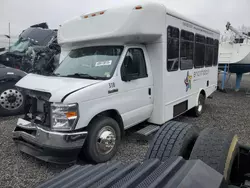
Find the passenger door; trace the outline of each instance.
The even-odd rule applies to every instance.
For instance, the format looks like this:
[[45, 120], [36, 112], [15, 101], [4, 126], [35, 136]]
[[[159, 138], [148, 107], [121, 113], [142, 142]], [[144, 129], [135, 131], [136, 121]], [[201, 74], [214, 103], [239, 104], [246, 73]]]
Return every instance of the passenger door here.
[[124, 122], [125, 129], [130, 127], [145, 120], [149, 118], [152, 112], [153, 108], [153, 95], [152, 91], [153, 82], [151, 70], [149, 60], [146, 54], [146, 50], [142, 48], [129, 48], [127, 51], [120, 69], [121, 82], [120, 82], [119, 86], [121, 94], [121, 101], [124, 106], [122, 107], [123, 111], [122, 117]]

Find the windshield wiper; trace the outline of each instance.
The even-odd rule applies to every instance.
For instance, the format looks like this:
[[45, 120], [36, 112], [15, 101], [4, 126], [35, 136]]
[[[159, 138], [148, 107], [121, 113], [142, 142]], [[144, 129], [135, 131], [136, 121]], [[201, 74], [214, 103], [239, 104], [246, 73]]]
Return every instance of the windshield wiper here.
[[86, 78], [98, 80], [99, 79], [104, 79], [104, 77], [92, 76], [88, 74], [79, 73], [75, 73], [75, 74], [66, 75], [65, 77], [69, 77], [82, 78]]

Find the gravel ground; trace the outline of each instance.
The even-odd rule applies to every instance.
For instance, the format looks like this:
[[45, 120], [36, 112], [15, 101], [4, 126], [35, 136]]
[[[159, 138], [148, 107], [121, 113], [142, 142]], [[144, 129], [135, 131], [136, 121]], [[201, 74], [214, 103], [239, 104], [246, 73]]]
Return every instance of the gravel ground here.
[[[17, 117], [0, 117], [0, 188], [31, 188], [38, 184], [59, 173], [70, 166], [66, 165], [56, 165], [43, 162], [35, 159], [25, 154], [18, 152], [11, 138], [13, 128], [14, 129]], [[208, 127], [217, 127], [223, 130], [235, 132], [239, 137], [241, 142], [250, 143], [250, 126], [248, 126], [248, 122], [250, 122], [249, 110], [250, 98], [245, 95], [246, 88], [250, 88], [250, 76], [243, 77], [242, 90], [237, 93], [229, 89], [227, 93], [215, 92], [213, 99], [208, 99], [205, 112], [200, 118], [192, 118], [184, 115], [176, 119], [179, 121], [188, 122], [203, 128]], [[114, 158], [114, 160], [119, 160], [123, 162], [140, 161], [142, 160], [148, 147], [148, 143], [144, 141], [137, 141], [133, 136], [130, 130], [122, 143], [117, 154]]]

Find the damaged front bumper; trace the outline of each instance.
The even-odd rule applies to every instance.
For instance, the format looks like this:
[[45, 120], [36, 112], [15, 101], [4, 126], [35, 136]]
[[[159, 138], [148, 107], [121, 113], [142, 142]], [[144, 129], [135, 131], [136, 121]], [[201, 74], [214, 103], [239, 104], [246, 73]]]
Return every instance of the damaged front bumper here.
[[23, 152], [33, 156], [44, 161], [63, 164], [72, 163], [76, 161], [79, 154], [81, 150], [87, 136], [87, 131], [75, 132], [55, 132], [47, 130], [29, 121], [19, 118], [15, 129], [13, 132], [13, 139], [17, 145], [19, 150]]

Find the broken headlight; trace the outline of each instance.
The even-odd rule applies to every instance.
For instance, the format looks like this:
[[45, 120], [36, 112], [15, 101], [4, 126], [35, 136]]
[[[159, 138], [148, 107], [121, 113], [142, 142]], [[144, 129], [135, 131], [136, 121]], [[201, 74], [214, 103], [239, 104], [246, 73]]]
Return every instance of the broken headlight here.
[[51, 120], [52, 127], [51, 125], [52, 130], [59, 131], [68, 131], [74, 129], [78, 119], [78, 105], [76, 104], [69, 104], [57, 103], [53, 103], [51, 106]]

